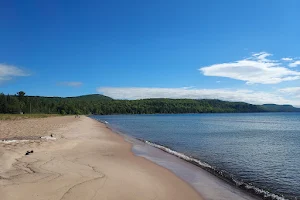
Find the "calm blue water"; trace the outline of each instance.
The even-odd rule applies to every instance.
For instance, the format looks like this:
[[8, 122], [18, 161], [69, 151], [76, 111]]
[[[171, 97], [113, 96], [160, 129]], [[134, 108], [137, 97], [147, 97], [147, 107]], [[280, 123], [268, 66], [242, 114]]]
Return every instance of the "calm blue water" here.
[[188, 114], [166, 115], [127, 115], [93, 116], [93, 118], [108, 121], [110, 126], [117, 130], [134, 137], [150, 141], [170, 148], [203, 161], [220, 170], [224, 170], [233, 175], [236, 179], [290, 199], [300, 198], [300, 113], [244, 113], [240, 114]]

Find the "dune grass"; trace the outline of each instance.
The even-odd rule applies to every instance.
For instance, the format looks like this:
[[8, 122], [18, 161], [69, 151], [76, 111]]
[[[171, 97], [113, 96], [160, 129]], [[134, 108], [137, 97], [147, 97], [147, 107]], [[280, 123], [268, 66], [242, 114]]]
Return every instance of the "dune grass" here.
[[18, 120], [22, 119], [37, 118], [44, 118], [48, 117], [61, 116], [58, 114], [0, 114], [0, 120]]

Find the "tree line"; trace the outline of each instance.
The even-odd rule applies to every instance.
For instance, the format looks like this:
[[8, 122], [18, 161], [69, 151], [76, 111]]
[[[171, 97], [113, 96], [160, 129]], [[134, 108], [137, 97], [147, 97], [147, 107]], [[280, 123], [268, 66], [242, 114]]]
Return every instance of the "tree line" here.
[[206, 99], [197, 100], [191, 99], [152, 99], [130, 100], [115, 100], [109, 97], [97, 94], [91, 95], [87, 95], [76, 97], [68, 97], [64, 98], [60, 97], [50, 97], [30, 96], [26, 96], [25, 92], [21, 91], [14, 95], [10, 95], [0, 94], [0, 113], [38, 113], [61, 114], [97, 114], [101, 115], [114, 114], [144, 114], [167, 113], [210, 113], [245, 112], [262, 112], [266, 111], [263, 107], [241, 102], [231, 102], [218, 100]]

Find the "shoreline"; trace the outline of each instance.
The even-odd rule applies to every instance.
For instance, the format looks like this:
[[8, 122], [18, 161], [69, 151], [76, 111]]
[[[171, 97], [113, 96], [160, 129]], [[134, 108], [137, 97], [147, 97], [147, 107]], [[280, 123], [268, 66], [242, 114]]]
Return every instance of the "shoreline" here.
[[[14, 143], [4, 144], [0, 143], [0, 157], [2, 162], [0, 165], [0, 192], [4, 200], [19, 199], [39, 199], [43, 198], [50, 199], [103, 199], [107, 198], [112, 199], [202, 199], [197, 191], [170, 171], [142, 157], [136, 156], [132, 151], [132, 144], [128, 142], [124, 138], [97, 121], [87, 117], [82, 117], [78, 119], [73, 119], [68, 123], [50, 130], [47, 134], [52, 133], [59, 139], [49, 141], [33, 140], [18, 144]], [[24, 155], [25, 151], [33, 149], [35, 152], [27, 156]], [[9, 135], [18, 135], [14, 131], [14, 127], [10, 127]], [[6, 138], [2, 134], [1, 138]], [[47, 125], [40, 124], [42, 127]]]
[[[256, 200], [261, 199], [261, 197], [253, 194], [241, 189], [236, 187], [227, 181], [217, 176], [209, 171], [204, 169], [198, 165], [191, 161], [186, 160], [179, 156], [173, 154], [161, 148], [159, 148], [154, 145], [149, 144], [149, 142], [141, 139], [130, 136], [117, 130], [116, 130], [107, 123], [94, 119], [104, 125], [113, 132], [132, 144], [132, 152], [137, 156], [142, 157], [162, 167], [167, 169], [182, 180], [184, 181], [192, 187], [205, 199], [228, 200], [226, 199], [237, 200]], [[209, 165], [205, 163], [201, 163], [204, 165]]]
[[[213, 175], [213, 179], [217, 178], [219, 179], [215, 181], [209, 180], [211, 182], [216, 182], [223, 181], [219, 184], [227, 183], [224, 187], [219, 190], [219, 193], [225, 192], [226, 185], [231, 188], [233, 193], [242, 193], [239, 198], [229, 198], [232, 199], [273, 199], [279, 200], [290, 199], [288, 198], [271, 192], [267, 189], [263, 189], [262, 188], [245, 181], [238, 178], [226, 171], [215, 167], [203, 162], [195, 157], [191, 157], [186, 154], [181, 153], [167, 146], [163, 146], [159, 141], [161, 141], [153, 139], [157, 142], [148, 141], [143, 138], [143, 134], [139, 134], [132, 129], [129, 128], [124, 125], [124, 129], [119, 126], [117, 126], [123, 123], [114, 123], [113, 118], [111, 120], [112, 125], [105, 121], [100, 120], [107, 120], [110, 122], [109, 118], [99, 118], [98, 120], [110, 127], [113, 131], [118, 133], [124, 137], [132, 138], [138, 142], [134, 141], [131, 143], [140, 143], [136, 145], [144, 149], [149, 149], [145, 151], [142, 149], [142, 153], [138, 152], [135, 154], [144, 157], [170, 170], [179, 177], [191, 185], [206, 199], [215, 199], [215, 196], [213, 194], [209, 194], [205, 191], [198, 187], [198, 184], [193, 180], [186, 179], [184, 174], [171, 166], [167, 164], [165, 164], [163, 160], [159, 158], [158, 154], [164, 153], [179, 158], [175, 161], [177, 165], [179, 162], [181, 166], [186, 165], [186, 167], [190, 167], [182, 162], [187, 162], [192, 165], [200, 169], [193, 169], [194, 173], [203, 170], [211, 175]], [[154, 153], [157, 155], [148, 155], [152, 153], [146, 151], [153, 151], [154, 148], [162, 153]], [[151, 132], [151, 128], [147, 133], [149, 135]], [[130, 130], [135, 134], [132, 134], [128, 131]], [[153, 148], [151, 149], [147, 146], [152, 146]], [[181, 170], [186, 170], [181, 167]], [[164, 159], [167, 159], [167, 155]], [[133, 149], [134, 152], [134, 146]]]

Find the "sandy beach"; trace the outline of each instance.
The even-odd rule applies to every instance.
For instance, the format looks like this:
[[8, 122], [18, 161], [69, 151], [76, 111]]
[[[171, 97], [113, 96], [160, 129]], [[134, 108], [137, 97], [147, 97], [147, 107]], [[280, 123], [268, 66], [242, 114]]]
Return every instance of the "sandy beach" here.
[[[6, 200], [25, 199], [36, 200], [45, 199], [49, 200], [78, 199], [129, 199], [201, 199], [198, 193], [189, 185], [180, 179], [168, 170], [153, 163], [141, 157], [135, 156], [131, 151], [131, 144], [127, 142], [120, 136], [114, 133], [103, 124], [87, 117], [76, 118], [68, 116], [39, 119], [29, 119], [13, 121], [0, 121], [0, 189], [1, 199]], [[29, 155], [25, 155], [26, 151], [34, 150]], [[51, 136], [45, 139], [38, 139], [42, 136]]]

